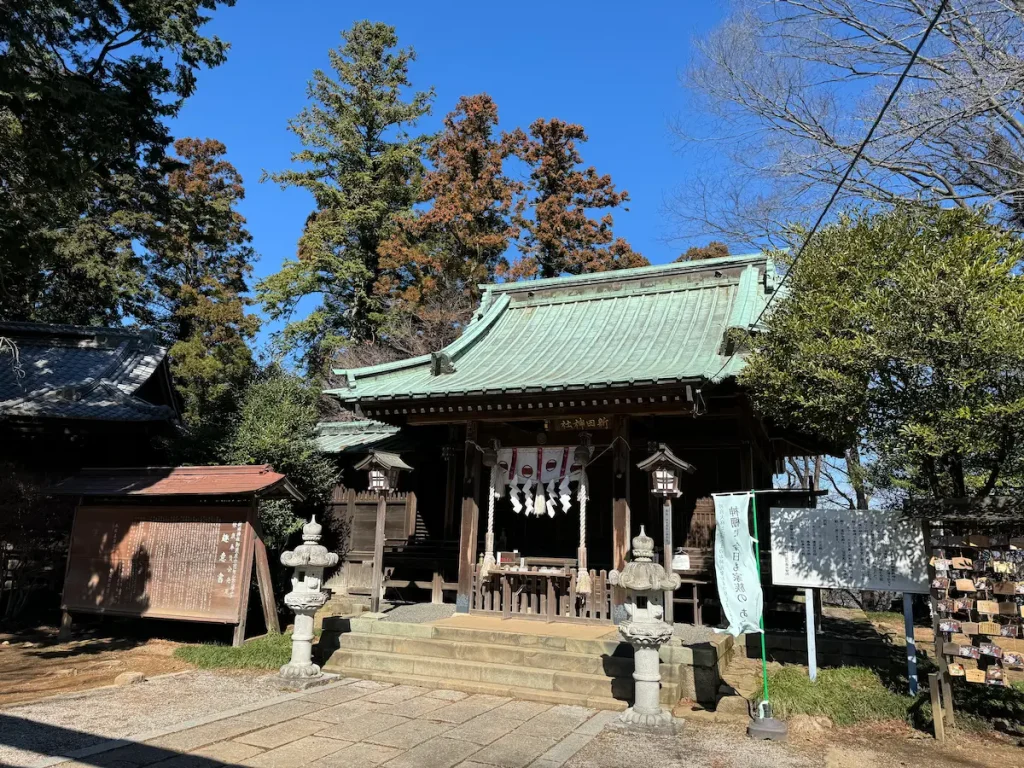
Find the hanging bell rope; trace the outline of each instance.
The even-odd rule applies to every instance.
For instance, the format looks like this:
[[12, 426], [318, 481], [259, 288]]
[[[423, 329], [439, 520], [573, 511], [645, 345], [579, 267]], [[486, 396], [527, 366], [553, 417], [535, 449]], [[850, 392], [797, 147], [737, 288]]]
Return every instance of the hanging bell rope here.
[[592, 586], [587, 564], [586, 533], [586, 511], [588, 496], [588, 480], [585, 467], [581, 471], [578, 492], [578, 496], [580, 511], [579, 534], [578, 567], [576, 586], [576, 592], [580, 595], [589, 595], [592, 590]]
[[494, 550], [494, 518], [498, 465], [493, 465], [490, 471], [490, 482], [488, 496], [488, 506], [487, 529], [485, 537], [485, 553], [480, 572], [481, 577], [487, 576], [497, 566]]

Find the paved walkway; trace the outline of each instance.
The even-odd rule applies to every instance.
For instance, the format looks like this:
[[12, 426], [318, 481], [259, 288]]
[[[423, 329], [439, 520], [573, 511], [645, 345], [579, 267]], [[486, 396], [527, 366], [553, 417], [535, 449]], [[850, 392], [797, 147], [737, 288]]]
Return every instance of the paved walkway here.
[[39, 760], [30, 765], [43, 766], [59, 764], [64, 768], [139, 768], [156, 764], [163, 768], [211, 768], [218, 765], [238, 765], [252, 768], [335, 767], [386, 765], [390, 768], [558, 768], [592, 740], [617, 713], [513, 700], [509, 698], [344, 679], [331, 685], [236, 709], [180, 725], [167, 733], [142, 735], [136, 741], [100, 744], [63, 762], [56, 758]]

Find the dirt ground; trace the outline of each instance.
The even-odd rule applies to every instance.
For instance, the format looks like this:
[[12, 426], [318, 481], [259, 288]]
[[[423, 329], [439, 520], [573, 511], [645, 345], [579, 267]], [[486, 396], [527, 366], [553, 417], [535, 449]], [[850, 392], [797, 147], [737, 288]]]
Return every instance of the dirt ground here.
[[190, 669], [190, 665], [173, 657], [174, 650], [181, 644], [159, 639], [136, 639], [107, 637], [96, 634], [80, 634], [70, 643], [58, 643], [55, 629], [43, 628], [14, 634], [0, 633], [0, 706], [33, 701], [56, 694], [76, 692], [112, 684], [117, 675], [127, 671], [139, 671], [148, 677]]

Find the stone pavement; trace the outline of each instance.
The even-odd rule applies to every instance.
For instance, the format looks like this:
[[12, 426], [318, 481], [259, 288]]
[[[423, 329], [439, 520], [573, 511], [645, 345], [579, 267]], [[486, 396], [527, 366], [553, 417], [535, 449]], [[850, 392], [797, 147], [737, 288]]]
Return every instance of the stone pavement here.
[[185, 723], [165, 733], [130, 743], [109, 743], [87, 755], [72, 755], [70, 761], [45, 760], [37, 765], [59, 765], [63, 768], [140, 768], [153, 765], [162, 768], [212, 768], [223, 764], [256, 768], [347, 768], [351, 766], [386, 766], [390, 768], [558, 768], [592, 740], [619, 713], [562, 705], [556, 706], [507, 698], [343, 678], [325, 687], [283, 697], [270, 704], [257, 704], [198, 722]]

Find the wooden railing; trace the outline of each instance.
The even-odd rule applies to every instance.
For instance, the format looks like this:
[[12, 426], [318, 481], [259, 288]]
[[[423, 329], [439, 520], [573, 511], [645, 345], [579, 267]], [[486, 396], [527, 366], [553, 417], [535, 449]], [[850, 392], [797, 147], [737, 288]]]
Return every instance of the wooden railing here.
[[535, 567], [527, 571], [494, 571], [481, 578], [479, 567], [474, 572], [471, 612], [486, 615], [496, 615], [506, 618], [532, 619], [553, 622], [608, 623], [612, 622], [612, 587], [608, 584], [607, 571], [589, 571], [592, 587], [589, 595], [579, 595], [576, 589], [577, 571], [573, 569], [561, 572], [543, 571]]

